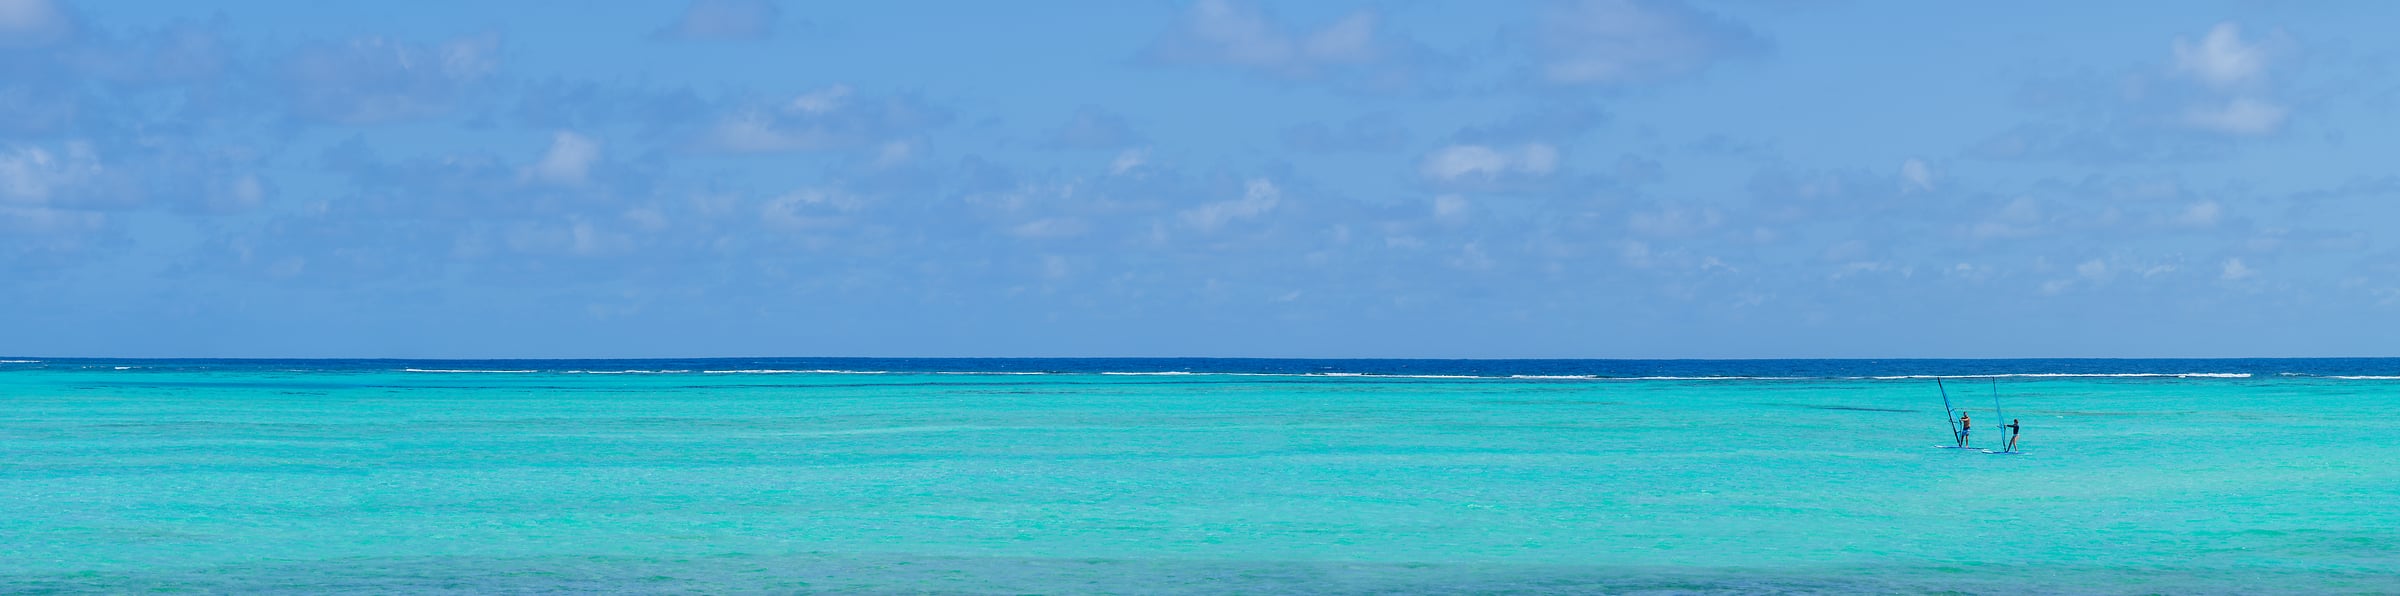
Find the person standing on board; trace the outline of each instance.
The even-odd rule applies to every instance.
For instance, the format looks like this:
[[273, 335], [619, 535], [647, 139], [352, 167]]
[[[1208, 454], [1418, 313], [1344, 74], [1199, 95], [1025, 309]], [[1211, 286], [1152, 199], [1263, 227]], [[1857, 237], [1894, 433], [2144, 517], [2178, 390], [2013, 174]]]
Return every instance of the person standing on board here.
[[1968, 413], [1961, 411], [1959, 419], [1959, 433], [1957, 439], [1960, 447], [1964, 447], [1968, 445], [1970, 441], [1971, 425], [1971, 419]]
[[2021, 429], [2021, 421], [2017, 419], [2012, 419], [2010, 423], [2003, 426], [2008, 432], [2003, 452], [2013, 452]]

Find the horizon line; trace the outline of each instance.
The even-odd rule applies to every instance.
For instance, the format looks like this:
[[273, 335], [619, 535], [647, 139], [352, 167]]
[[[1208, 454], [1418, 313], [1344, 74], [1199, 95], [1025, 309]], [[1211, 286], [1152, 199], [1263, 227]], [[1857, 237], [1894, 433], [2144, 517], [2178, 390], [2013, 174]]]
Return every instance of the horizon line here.
[[2012, 360], [2359, 360], [2400, 359], [2400, 356], [2021, 356], [1975, 357], [1942, 356], [1824, 357], [1505, 357], [1239, 356], [648, 356], [562, 357], [554, 356], [520, 357], [356, 356], [58, 356], [4, 355], [0, 360], [61, 361], [75, 360], [230, 361], [614, 361], [677, 360], [1245, 360], [1268, 361], [1312, 360], [1323, 361], [1750, 361], [1985, 361]]

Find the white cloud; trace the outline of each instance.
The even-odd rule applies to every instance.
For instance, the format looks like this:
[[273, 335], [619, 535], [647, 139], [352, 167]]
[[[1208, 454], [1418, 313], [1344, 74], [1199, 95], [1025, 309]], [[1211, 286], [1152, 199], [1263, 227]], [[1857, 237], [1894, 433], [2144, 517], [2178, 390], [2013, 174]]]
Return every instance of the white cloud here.
[[817, 149], [837, 144], [827, 135], [805, 130], [781, 130], [772, 118], [753, 113], [724, 119], [709, 133], [709, 144], [720, 149], [736, 152], [763, 152]]
[[2242, 40], [2239, 25], [2229, 22], [2216, 25], [2197, 43], [2179, 36], [2173, 43], [2176, 71], [2193, 77], [2213, 87], [2226, 88], [2238, 86], [2258, 80], [2264, 76], [2268, 61], [2267, 50], [2261, 45]]
[[2222, 207], [2214, 201], [2202, 201], [2189, 206], [2174, 219], [2175, 224], [2192, 227], [2212, 227], [2220, 220]]
[[2183, 111], [2181, 117], [2183, 124], [2197, 129], [2232, 135], [2264, 135], [2280, 131], [2291, 110], [2269, 98], [2265, 84], [2273, 58], [2272, 37], [2266, 42], [2244, 40], [2237, 24], [2223, 23], [2215, 26], [2197, 42], [2179, 36], [2173, 43], [2174, 73], [2190, 78], [2217, 92], [2215, 98], [2198, 100]]
[[1286, 32], [1253, 7], [1225, 0], [1201, 0], [1151, 51], [1152, 58], [1168, 62], [1223, 65], [1252, 69], [1284, 78], [1304, 78], [1317, 75], [1329, 67], [1365, 64], [1375, 61], [1384, 54], [1375, 13], [1359, 11], [1311, 33]]
[[950, 113], [908, 95], [857, 97], [847, 85], [833, 85], [779, 103], [753, 104], [730, 108], [696, 138], [700, 147], [736, 153], [833, 150], [854, 148], [885, 149], [890, 141], [906, 139], [921, 131], [948, 123]]
[[1446, 260], [1451, 266], [1468, 270], [1490, 270], [1498, 263], [1484, 251], [1477, 242], [1469, 242], [1460, 247], [1459, 253]]
[[772, 36], [775, 22], [781, 10], [768, 0], [694, 0], [676, 23], [656, 32], [654, 36], [661, 39], [692, 40], [726, 40], [730, 41], [762, 39]]
[[1077, 218], [1051, 217], [1030, 221], [1011, 227], [1009, 233], [1015, 236], [1025, 238], [1062, 238], [1080, 235], [1089, 227]]
[[819, 189], [802, 189], [768, 200], [760, 209], [761, 220], [770, 226], [790, 230], [806, 230], [838, 227], [848, 222], [846, 214], [858, 210], [864, 202], [854, 196], [838, 191]]
[[1471, 206], [1468, 200], [1461, 196], [1453, 194], [1445, 194], [1434, 198], [1432, 208], [1433, 214], [1436, 219], [1455, 222], [1463, 220], [1468, 216]]
[[1254, 179], [1247, 183], [1243, 197], [1232, 200], [1210, 203], [1180, 212], [1179, 216], [1187, 224], [1204, 231], [1212, 231], [1231, 220], [1251, 218], [1265, 213], [1276, 207], [1280, 200], [1280, 189], [1271, 182], [1263, 179]]
[[1379, 21], [1372, 12], [1356, 12], [1309, 36], [1301, 46], [1301, 55], [1317, 61], [1332, 63], [1352, 63], [1365, 62], [1376, 58], [1376, 27]]
[[2233, 99], [2220, 106], [2211, 107], [2195, 106], [2185, 112], [2185, 121], [2189, 124], [2202, 129], [2231, 134], [2250, 135], [2261, 135], [2275, 132], [2280, 128], [2288, 114], [2288, 109], [2263, 100], [2243, 97]]
[[655, 232], [669, 228], [670, 222], [660, 209], [653, 207], [640, 207], [624, 211], [620, 216], [626, 221], [643, 230]]
[[1122, 116], [1098, 107], [1088, 105], [1079, 108], [1067, 122], [1051, 134], [1047, 144], [1053, 147], [1072, 149], [1117, 149], [1139, 144], [1144, 140]]
[[[1640, 235], [1652, 237], [1675, 237], [1690, 236], [1716, 227], [1724, 221], [1722, 213], [1712, 208], [1692, 208], [1676, 205], [1668, 205], [1657, 210], [1636, 212], [1628, 215], [1626, 221], [1628, 230]], [[1842, 244], [1863, 251], [1864, 245], [1853, 242]]]
[[107, 223], [106, 215], [99, 212], [41, 207], [23, 207], [0, 204], [0, 230], [18, 232], [69, 236], [97, 231], [103, 228]]
[[1903, 182], [1902, 191], [1907, 192], [1927, 191], [1932, 190], [1932, 173], [1927, 165], [1921, 159], [1911, 158], [1903, 162], [1900, 172]]
[[73, 33], [73, 24], [64, 11], [49, 0], [0, 0], [0, 47], [32, 47], [46, 45], [63, 39]]
[[1586, 0], [1557, 5], [1543, 13], [1539, 41], [1545, 59], [1541, 66], [1541, 77], [1553, 84], [1620, 84], [1646, 82], [1694, 73], [1721, 59], [1763, 51], [1767, 43], [1737, 22], [1669, 0]]
[[2107, 276], [2109, 269], [2104, 261], [2099, 259], [2093, 259], [2076, 266], [2076, 272], [2085, 279], [2100, 280]]
[[62, 156], [42, 147], [19, 147], [0, 155], [0, 198], [16, 203], [37, 204], [47, 203], [57, 194], [66, 189], [100, 177], [105, 173], [91, 145], [83, 143], [69, 143]]
[[1142, 166], [1147, 162], [1147, 152], [1140, 149], [1131, 149], [1119, 153], [1112, 161], [1110, 165], [1110, 173], [1118, 175], [1122, 175]]
[[852, 88], [845, 84], [838, 84], [797, 96], [787, 105], [788, 109], [808, 114], [823, 114], [839, 109], [853, 92]]
[[1527, 143], [1512, 150], [1482, 145], [1454, 145], [1438, 150], [1427, 157], [1421, 167], [1422, 174], [1429, 178], [1446, 181], [1474, 178], [1489, 179], [1511, 174], [1546, 175], [1555, 170], [1559, 156], [1556, 147], [1542, 143]]
[[590, 166], [598, 159], [602, 143], [587, 137], [568, 131], [555, 132], [553, 143], [541, 160], [531, 167], [530, 173], [535, 179], [556, 184], [580, 184], [586, 180]]
[[267, 184], [254, 174], [241, 174], [217, 186], [209, 198], [209, 208], [219, 212], [229, 213], [246, 211], [263, 205], [269, 192]]
[[344, 43], [311, 43], [295, 49], [282, 68], [282, 78], [296, 112], [311, 118], [350, 124], [378, 123], [419, 118], [440, 113], [498, 71], [501, 39], [496, 33], [458, 37], [432, 46], [380, 37], [353, 38]]
[[1044, 255], [1042, 259], [1044, 277], [1052, 279], [1063, 279], [1072, 273], [1071, 264], [1066, 257], [1059, 255]]
[[2228, 281], [2236, 281], [2248, 278], [2257, 274], [2256, 270], [2246, 266], [2240, 258], [2231, 258], [2223, 262], [2221, 273], [2221, 279]]
[[906, 163], [916, 155], [916, 145], [907, 141], [895, 141], [884, 142], [878, 151], [872, 165], [877, 168], [889, 168]]

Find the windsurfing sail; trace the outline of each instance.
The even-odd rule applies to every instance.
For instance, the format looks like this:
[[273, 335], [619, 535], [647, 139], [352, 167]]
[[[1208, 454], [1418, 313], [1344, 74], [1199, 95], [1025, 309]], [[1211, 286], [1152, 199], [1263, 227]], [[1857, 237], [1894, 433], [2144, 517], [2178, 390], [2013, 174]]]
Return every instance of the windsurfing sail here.
[[1940, 391], [1945, 405], [1945, 417], [1953, 432], [1953, 441], [1960, 447], [1965, 447], [1952, 403], [1948, 399], [1940, 378], [1936, 377], [1937, 391]]
[[2013, 451], [2013, 429], [2010, 425], [2009, 419], [2001, 412], [2000, 401], [1997, 392], [1997, 377], [1991, 381], [1991, 392], [1994, 403], [1994, 419], [2001, 432], [1998, 436], [2003, 444], [2002, 453]]

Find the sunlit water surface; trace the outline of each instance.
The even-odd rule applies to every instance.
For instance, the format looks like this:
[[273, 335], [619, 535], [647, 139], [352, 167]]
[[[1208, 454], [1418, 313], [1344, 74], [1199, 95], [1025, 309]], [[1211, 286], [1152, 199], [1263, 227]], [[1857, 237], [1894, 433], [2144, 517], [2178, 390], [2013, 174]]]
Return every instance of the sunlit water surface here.
[[[2394, 448], [2400, 361], [2076, 361], [1603, 363], [1224, 361], [640, 361], [493, 363], [48, 361], [0, 361], [0, 592], [182, 590], [258, 592], [762, 591], [937, 592], [1551, 592], [2374, 593], [2400, 590], [2400, 451]], [[1991, 446], [2001, 414], [2024, 421], [2020, 456], [1953, 449], [1933, 375], [2016, 374], [1944, 380], [1951, 400], [1978, 418], [1977, 446]]]

